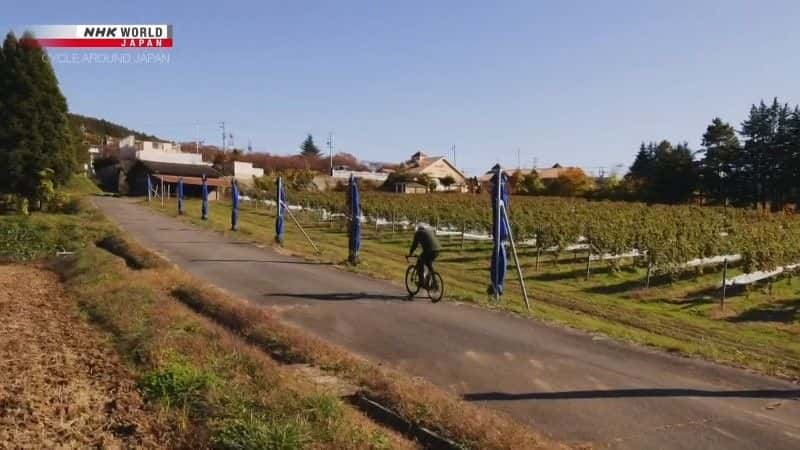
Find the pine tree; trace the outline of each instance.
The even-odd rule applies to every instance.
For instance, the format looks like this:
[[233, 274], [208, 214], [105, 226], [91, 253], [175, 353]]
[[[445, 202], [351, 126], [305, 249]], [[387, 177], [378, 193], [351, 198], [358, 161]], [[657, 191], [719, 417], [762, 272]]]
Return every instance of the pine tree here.
[[68, 180], [78, 167], [78, 153], [83, 147], [70, 130], [67, 117], [67, 103], [60, 91], [55, 74], [43, 51], [30, 34], [26, 32], [19, 41], [13, 33], [8, 33], [3, 45], [2, 88], [0, 92], [0, 124], [0, 157], [3, 166], [8, 168], [8, 179], [2, 183], [2, 189], [35, 201], [40, 185], [50, 179], [56, 187]]
[[685, 142], [674, 147], [668, 140], [663, 140], [657, 144], [652, 142], [646, 145], [642, 143], [638, 154], [626, 178], [626, 183], [634, 198], [653, 203], [678, 203], [688, 201], [696, 190], [697, 180], [693, 153]]
[[740, 194], [738, 186], [741, 182], [740, 178], [742, 151], [740, 143], [732, 126], [716, 117], [707, 128], [701, 141], [704, 148], [704, 157], [701, 162], [700, 175], [700, 183], [703, 191], [710, 200], [727, 204], [728, 198], [738, 198]]
[[307, 137], [300, 146], [301, 151], [301, 155], [305, 157], [318, 157], [322, 154], [320, 150], [314, 143], [312, 135], [308, 133]]
[[[5, 168], [9, 168], [9, 156], [10, 152], [9, 148], [6, 144], [6, 137], [9, 132], [8, 128], [9, 124], [6, 112], [8, 108], [7, 103], [8, 92], [10, 88], [8, 85], [8, 63], [6, 59], [4, 48], [0, 45], [0, 167]], [[10, 191], [9, 176], [0, 176], [0, 193], [5, 193]]]
[[788, 145], [789, 135], [788, 130], [790, 111], [788, 105], [781, 105], [776, 98], [769, 107], [762, 100], [759, 105], [752, 105], [748, 118], [742, 123], [741, 133], [745, 140], [742, 162], [746, 187], [751, 201], [765, 209], [768, 203], [775, 209], [780, 208], [786, 199], [783, 190], [786, 184], [793, 182], [783, 168], [790, 158]]

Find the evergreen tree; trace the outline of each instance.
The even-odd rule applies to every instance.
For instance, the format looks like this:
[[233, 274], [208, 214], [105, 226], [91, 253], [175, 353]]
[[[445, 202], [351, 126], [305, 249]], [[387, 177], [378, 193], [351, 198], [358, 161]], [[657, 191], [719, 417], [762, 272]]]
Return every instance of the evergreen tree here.
[[790, 136], [789, 130], [790, 112], [788, 105], [781, 105], [776, 98], [769, 107], [762, 100], [758, 106], [752, 105], [749, 116], [742, 124], [741, 134], [745, 139], [742, 162], [745, 189], [748, 193], [747, 198], [755, 204], [760, 204], [762, 208], [766, 208], [769, 202], [773, 209], [781, 208], [786, 199], [784, 189], [793, 183], [789, 174], [784, 170], [790, 161], [789, 147], [788, 143]]
[[322, 154], [320, 150], [314, 143], [312, 135], [308, 134], [306, 139], [303, 142], [300, 147], [301, 151], [301, 155], [305, 157], [318, 157]]
[[[8, 109], [7, 100], [9, 90], [8, 79], [9, 64], [6, 59], [6, 53], [4, 50], [4, 46], [0, 46], [0, 168], [5, 168], [4, 171], [8, 171], [9, 165], [9, 157], [10, 151], [5, 141], [8, 134], [10, 124], [6, 113]], [[5, 193], [10, 191], [9, 177], [0, 175], [0, 193]], [[9, 42], [8, 46], [10, 49], [11, 45]], [[6, 41], [10, 40], [7, 36]]]
[[700, 165], [700, 187], [709, 200], [726, 204], [729, 198], [738, 198], [741, 194], [738, 187], [741, 182], [740, 169], [742, 154], [741, 146], [732, 126], [716, 117], [707, 128], [703, 136], [702, 143], [704, 147], [704, 157]]
[[785, 175], [787, 183], [789, 187], [786, 195], [793, 199], [796, 205], [800, 205], [800, 183], [797, 181], [800, 180], [800, 107], [795, 106], [788, 119], [786, 128], [787, 136], [787, 154], [788, 162], [785, 168]]
[[695, 164], [693, 154], [685, 142], [674, 147], [668, 140], [663, 140], [657, 144], [651, 141], [648, 145], [642, 144], [636, 158], [626, 178], [628, 189], [635, 198], [653, 203], [678, 203], [688, 201], [694, 193], [697, 183]]
[[28, 32], [18, 41], [13, 33], [8, 33], [3, 45], [3, 61], [1, 73], [3, 88], [0, 92], [0, 141], [0, 161], [8, 170], [8, 179], [3, 182], [2, 189], [32, 200], [36, 200], [42, 183], [52, 182], [55, 187], [67, 181], [78, 167], [78, 153], [82, 147], [79, 140], [71, 133], [67, 117], [67, 103], [60, 91], [55, 74], [43, 51]]

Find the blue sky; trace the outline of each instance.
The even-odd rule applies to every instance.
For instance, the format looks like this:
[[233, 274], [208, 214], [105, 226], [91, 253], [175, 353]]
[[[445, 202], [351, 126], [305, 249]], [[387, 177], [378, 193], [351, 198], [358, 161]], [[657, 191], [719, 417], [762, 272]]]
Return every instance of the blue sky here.
[[2, 9], [8, 28], [37, 24], [173, 23], [175, 46], [169, 53], [169, 64], [54, 64], [71, 111], [103, 118], [167, 138], [194, 141], [198, 122], [202, 140], [221, 145], [217, 123], [225, 119], [238, 145], [276, 153], [293, 153], [309, 131], [323, 145], [329, 131], [335, 132], [335, 150], [350, 152], [365, 160], [399, 161], [420, 148], [430, 154], [448, 154], [455, 144], [458, 166], [475, 175], [497, 162], [516, 167], [518, 148], [524, 166], [559, 163], [590, 167], [630, 164], [641, 140], [685, 140], [697, 149], [705, 127], [716, 115], [739, 126], [752, 103], [777, 96], [788, 103], [800, 103], [800, 51], [800, 2], [710, 1], [509, 2], [431, 1], [246, 2], [197, 0], [190, 2], [45, 1], [7, 1]]

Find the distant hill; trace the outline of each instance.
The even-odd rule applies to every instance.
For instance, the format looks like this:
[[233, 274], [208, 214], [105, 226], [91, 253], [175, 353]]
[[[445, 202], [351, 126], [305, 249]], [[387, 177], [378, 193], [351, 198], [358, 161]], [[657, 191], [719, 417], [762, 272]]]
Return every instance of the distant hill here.
[[79, 128], [81, 124], [85, 126], [85, 130], [91, 142], [96, 144], [100, 144], [104, 136], [119, 138], [123, 138], [132, 134], [138, 139], [156, 141], [164, 141], [158, 137], [140, 132], [106, 120], [77, 114], [69, 113], [68, 115], [71, 124]]

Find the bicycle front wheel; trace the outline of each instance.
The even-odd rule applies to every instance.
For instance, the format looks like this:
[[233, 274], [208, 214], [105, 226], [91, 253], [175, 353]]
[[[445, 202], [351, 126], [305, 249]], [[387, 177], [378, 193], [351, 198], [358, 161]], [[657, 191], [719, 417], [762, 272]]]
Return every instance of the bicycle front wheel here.
[[410, 265], [407, 269], [405, 277], [405, 286], [409, 295], [412, 296], [416, 295], [420, 289], [419, 277], [415, 265]]
[[429, 297], [433, 303], [435, 303], [441, 300], [443, 296], [444, 290], [444, 284], [442, 278], [438, 272], [434, 272], [433, 276], [431, 280], [433, 284], [428, 290]]

